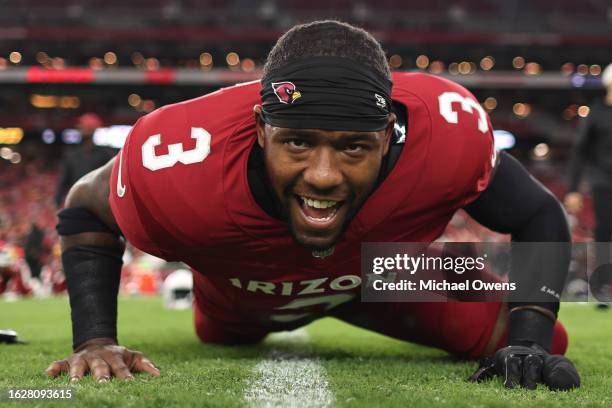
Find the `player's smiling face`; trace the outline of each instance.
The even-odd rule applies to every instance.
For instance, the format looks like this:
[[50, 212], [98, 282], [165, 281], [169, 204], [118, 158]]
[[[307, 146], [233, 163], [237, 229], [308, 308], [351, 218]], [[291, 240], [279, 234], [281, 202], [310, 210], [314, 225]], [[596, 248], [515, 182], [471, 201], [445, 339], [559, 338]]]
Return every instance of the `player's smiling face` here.
[[[326, 249], [332, 247], [341, 236], [349, 221], [357, 212], [374, 188], [381, 166], [384, 155], [387, 153], [395, 119], [395, 115], [390, 115], [389, 126], [384, 130], [374, 132], [330, 131], [311, 129], [295, 129], [274, 127], [264, 123], [257, 115], [258, 142], [264, 151], [266, 167], [273, 189], [280, 201], [290, 225], [292, 235], [299, 244], [315, 249]], [[259, 113], [258, 106], [254, 112]]]

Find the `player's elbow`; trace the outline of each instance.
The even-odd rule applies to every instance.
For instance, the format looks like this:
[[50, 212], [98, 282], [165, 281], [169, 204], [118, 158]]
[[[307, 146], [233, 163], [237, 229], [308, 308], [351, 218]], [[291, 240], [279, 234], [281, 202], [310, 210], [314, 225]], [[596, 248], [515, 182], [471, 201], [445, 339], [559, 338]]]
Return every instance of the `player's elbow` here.
[[566, 214], [561, 203], [552, 193], [546, 191], [536, 212], [525, 225], [513, 234], [513, 239], [525, 242], [571, 242], [571, 237], [570, 230]]
[[114, 160], [113, 158], [106, 164], [82, 176], [69, 190], [65, 202], [65, 208], [85, 208], [95, 212], [98, 207], [103, 204], [107, 204], [107, 199], [109, 192], [109, 182]]
[[101, 223], [114, 233], [119, 234], [120, 230], [112, 213], [108, 199], [110, 191], [110, 175], [112, 171], [113, 159], [105, 165], [87, 174], [77, 181], [71, 188], [66, 198], [65, 207], [65, 211], [71, 211], [75, 210], [80, 211], [85, 210], [95, 216], [96, 220], [93, 224]]
[[67, 208], [79, 208], [77, 207], [87, 208], [92, 194], [92, 187], [91, 172], [78, 180], [75, 184], [70, 187], [67, 194], [64, 207]]
[[546, 218], [551, 225], [551, 238], [550, 242], [571, 242], [571, 234], [567, 216], [562, 204], [558, 199], [551, 194], [547, 194], [547, 198], [542, 207], [542, 211], [546, 214]]

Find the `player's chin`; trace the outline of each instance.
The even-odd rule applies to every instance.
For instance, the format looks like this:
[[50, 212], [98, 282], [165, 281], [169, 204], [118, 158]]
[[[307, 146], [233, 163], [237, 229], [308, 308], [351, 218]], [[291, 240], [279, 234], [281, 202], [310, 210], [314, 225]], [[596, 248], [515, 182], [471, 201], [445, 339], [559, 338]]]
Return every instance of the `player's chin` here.
[[293, 236], [299, 244], [309, 248], [322, 250], [334, 246], [342, 233], [348, 214], [348, 205], [342, 202], [335, 210], [325, 217], [316, 218], [308, 215], [302, 210], [302, 205], [298, 199], [291, 199], [289, 215], [291, 220], [291, 227]]

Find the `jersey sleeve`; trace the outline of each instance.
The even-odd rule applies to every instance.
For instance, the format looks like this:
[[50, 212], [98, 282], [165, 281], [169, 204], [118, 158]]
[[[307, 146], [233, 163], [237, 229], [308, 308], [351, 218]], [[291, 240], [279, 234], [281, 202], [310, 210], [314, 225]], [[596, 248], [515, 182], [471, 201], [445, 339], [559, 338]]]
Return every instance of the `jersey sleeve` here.
[[134, 160], [141, 160], [134, 152], [138, 149], [137, 142], [140, 137], [140, 133], [144, 132], [144, 123], [146, 116], [138, 120], [131, 130], [123, 147], [117, 155], [113, 167], [110, 180], [110, 190], [109, 203], [116, 221], [126, 239], [133, 245], [146, 252], [159, 257], [165, 258], [166, 254], [162, 247], [155, 239], [156, 222], [156, 218], [147, 211], [137, 187], [138, 183], [138, 175], [131, 170]]
[[183, 247], [195, 241], [193, 237], [210, 230], [201, 221], [208, 213], [194, 203], [202, 202], [214, 194], [214, 180], [218, 180], [218, 176], [210, 174], [216, 170], [215, 159], [221, 153], [217, 151], [213, 158], [209, 157], [210, 147], [210, 134], [196, 122], [188, 120], [185, 105], [177, 104], [161, 108], [141, 118], [133, 127], [115, 162], [110, 182], [110, 205], [118, 225], [128, 241], [138, 248], [153, 255], [169, 260], [181, 259]]
[[462, 86], [444, 78], [428, 75], [421, 75], [427, 78], [422, 81], [427, 87], [424, 97], [429, 109], [431, 120], [431, 143], [429, 149], [430, 165], [436, 167], [431, 169], [431, 175], [440, 182], [439, 188], [446, 192], [446, 196], [453, 208], [460, 208], [475, 200], [487, 187], [490, 181], [497, 155], [494, 146], [493, 129], [489, 116], [472, 93]]
[[[465, 135], [464, 148], [464, 157], [466, 161], [465, 177], [466, 181], [458, 205], [462, 207], [477, 199], [490, 183], [499, 160], [498, 152], [495, 148], [493, 128], [490, 117], [471, 92], [464, 88], [459, 86], [463, 93], [464, 101], [455, 102], [456, 110], [460, 109], [464, 116], [471, 116], [472, 121], [467, 120], [461, 131]], [[474, 126], [474, 115], [476, 119], [476, 126]]]

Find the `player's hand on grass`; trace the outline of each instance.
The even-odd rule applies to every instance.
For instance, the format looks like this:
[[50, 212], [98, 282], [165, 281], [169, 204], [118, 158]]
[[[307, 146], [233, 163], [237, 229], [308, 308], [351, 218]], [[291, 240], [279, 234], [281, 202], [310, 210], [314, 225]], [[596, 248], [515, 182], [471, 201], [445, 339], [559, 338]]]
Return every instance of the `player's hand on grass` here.
[[122, 379], [128, 380], [133, 378], [133, 373], [144, 372], [156, 377], [161, 374], [158, 368], [140, 352], [130, 350], [117, 344], [112, 338], [96, 338], [83, 343], [71, 356], [66, 359], [53, 362], [46, 370], [47, 375], [54, 378], [63, 373], [69, 374], [71, 382], [76, 382], [89, 372], [98, 383], [108, 382], [112, 376]]
[[519, 346], [508, 346], [497, 351], [493, 356], [482, 359], [478, 370], [470, 377], [471, 381], [482, 381], [497, 376], [503, 378], [504, 384], [508, 389], [520, 386], [527, 389], [535, 389], [537, 383], [543, 383], [553, 390], [569, 390], [580, 386], [580, 378], [576, 369], [569, 359], [561, 355], [552, 355], [535, 343], [531, 347]]

